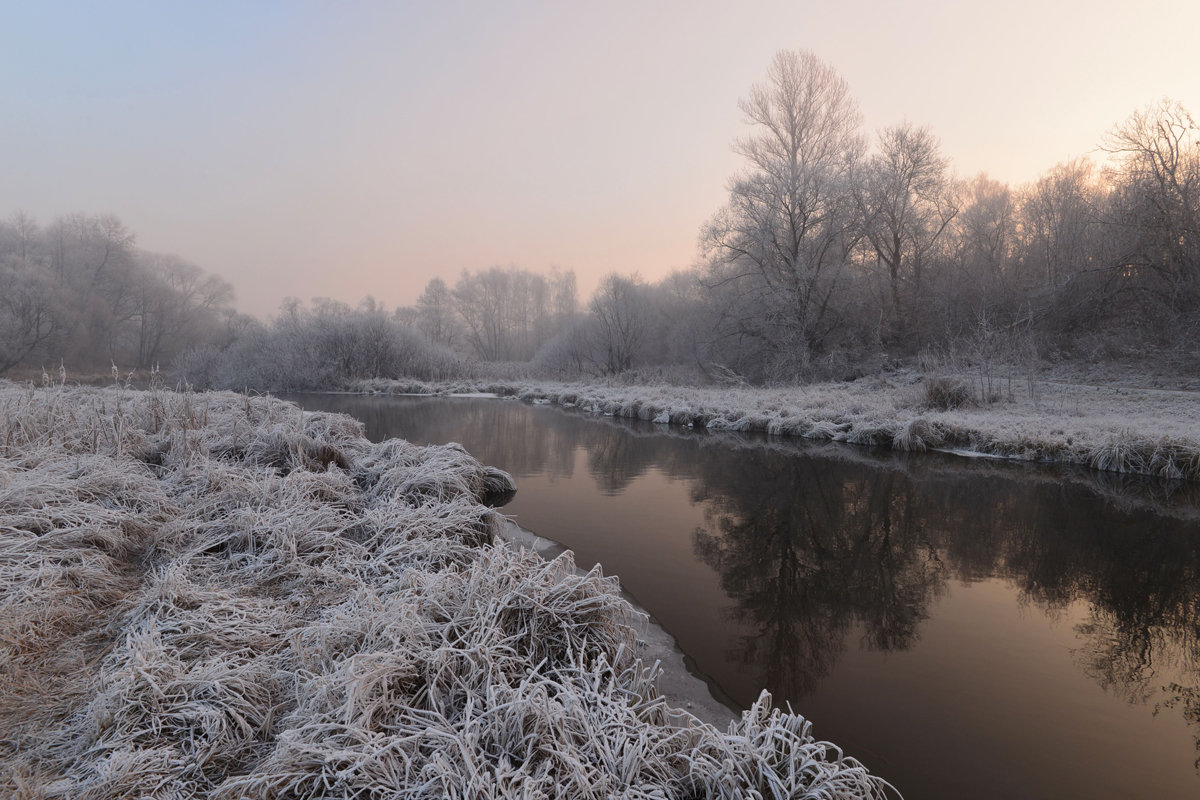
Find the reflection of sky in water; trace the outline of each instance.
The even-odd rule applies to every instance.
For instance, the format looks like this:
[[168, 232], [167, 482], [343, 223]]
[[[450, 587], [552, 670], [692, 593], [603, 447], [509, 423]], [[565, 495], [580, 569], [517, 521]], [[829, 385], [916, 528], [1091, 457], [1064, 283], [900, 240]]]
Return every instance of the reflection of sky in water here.
[[504, 510], [525, 527], [570, 546], [584, 567], [600, 562], [678, 639], [683, 650], [741, 706], [750, 703], [764, 687], [814, 721], [817, 735], [834, 741], [913, 797], [1195, 797], [1200, 784], [1193, 762], [1200, 729], [1200, 530], [1182, 489], [1162, 516], [1147, 508], [1163, 501], [1162, 486], [1084, 473], [929, 456], [912, 458], [845, 447], [768, 446], [697, 434], [669, 435], [638, 425], [505, 401], [309, 396], [304, 405], [346, 411], [365, 421], [372, 436], [400, 436], [423, 442], [459, 441], [482, 461], [511, 471], [519, 492]]

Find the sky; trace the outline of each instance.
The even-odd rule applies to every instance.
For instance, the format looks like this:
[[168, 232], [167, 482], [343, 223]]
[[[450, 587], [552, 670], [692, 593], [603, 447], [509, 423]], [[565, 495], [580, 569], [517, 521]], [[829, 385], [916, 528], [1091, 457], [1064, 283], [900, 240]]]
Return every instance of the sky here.
[[44, 223], [66, 212], [115, 213], [148, 251], [176, 254], [233, 283], [241, 310], [267, 317], [285, 297], [330, 297], [353, 304], [369, 294], [388, 307], [413, 303], [429, 280], [493, 266], [575, 269], [585, 295], [610, 271], [654, 280], [696, 263], [699, 229], [725, 202], [729, 179], [741, 166], [730, 145], [747, 130], [738, 106], [780, 49], [809, 49], [844, 76], [863, 113], [866, 134], [905, 120], [932, 128], [958, 175], [986, 174], [1017, 186], [1062, 161], [1094, 153], [1104, 133], [1139, 109], [1168, 96], [1200, 115], [1199, 3], [1194, 0], [1011, 0], [1005, 3], [826, 0], [690, 2], [306, 2], [299, 0], [84, 2], [0, 0], [0, 217], [23, 210]]

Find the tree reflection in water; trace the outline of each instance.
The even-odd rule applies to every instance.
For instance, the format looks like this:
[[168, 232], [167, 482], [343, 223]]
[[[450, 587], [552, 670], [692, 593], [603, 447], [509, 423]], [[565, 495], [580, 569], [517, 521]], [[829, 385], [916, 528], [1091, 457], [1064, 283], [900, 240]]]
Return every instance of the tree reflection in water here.
[[[696, 554], [720, 572], [722, 588], [737, 602], [736, 617], [754, 631], [742, 640], [739, 658], [743, 663], [764, 665], [766, 684], [792, 700], [804, 697], [832, 670], [852, 629], [858, 625], [868, 647], [886, 650], [906, 648], [916, 640], [931, 599], [944, 591], [947, 572], [936, 548], [926, 538], [908, 486], [898, 492], [893, 475], [880, 481], [863, 479], [862, 470], [765, 452], [741, 454], [736, 466], [722, 460], [702, 459], [701, 476], [696, 495], [704, 498], [712, 532], [701, 529], [695, 535]], [[762, 462], [747, 470], [745, 460]]]
[[736, 460], [718, 455], [696, 459], [695, 499], [706, 506], [707, 525], [694, 533], [696, 554], [720, 573], [722, 587], [737, 604], [733, 614], [747, 629], [735, 658], [761, 670], [766, 687], [793, 700], [805, 697], [832, 669], [856, 631], [867, 648], [887, 651], [906, 649], [916, 642], [932, 601], [946, 591], [947, 581], [1003, 577], [1020, 589], [1021, 600], [1052, 616], [1080, 600], [1087, 604], [1088, 621], [1077, 626], [1076, 664], [1104, 688], [1132, 702], [1153, 704], [1156, 710], [1176, 710], [1192, 728], [1200, 751], [1200, 528], [1185, 506], [1178, 517], [1120, 506], [1078, 484], [1021, 480], [1020, 472], [1002, 469], [929, 469], [911, 462], [902, 469], [864, 459], [836, 461], [759, 448], [740, 451]]
[[813, 448], [804, 444], [680, 432], [509, 402], [337, 397], [304, 398], [305, 407], [345, 411], [366, 422], [372, 437], [420, 434], [425, 441], [460, 441], [481, 460], [520, 475], [571, 476], [578, 450], [586, 450], [588, 474], [604, 495], [619, 495], [652, 468], [689, 485], [693, 503], [702, 508], [704, 524], [691, 535], [694, 554], [717, 572], [739, 632], [730, 660], [758, 673], [752, 683], [769, 688], [780, 699], [800, 700], [831, 674], [852, 642], [880, 652], [913, 649], [936, 602], [952, 583], [1002, 579], [1019, 590], [1021, 603], [1056, 618], [1069, 608], [1085, 608], [1073, 656], [1075, 664], [1109, 693], [1183, 718], [1200, 748], [1200, 505], [1197, 484], [1175, 485], [1100, 473], [929, 456], [908, 457], [844, 446]]

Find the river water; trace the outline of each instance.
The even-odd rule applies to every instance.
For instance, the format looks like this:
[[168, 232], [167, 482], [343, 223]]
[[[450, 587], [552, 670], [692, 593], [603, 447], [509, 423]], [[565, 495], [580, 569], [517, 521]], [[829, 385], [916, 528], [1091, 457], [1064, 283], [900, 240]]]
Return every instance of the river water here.
[[1200, 789], [1200, 488], [1063, 468], [929, 454], [909, 455], [834, 444], [685, 431], [508, 400], [305, 395], [290, 397], [307, 409], [346, 412], [365, 422], [370, 438], [402, 437], [418, 443], [460, 442], [479, 460], [512, 473], [519, 491], [504, 510], [523, 527], [572, 548], [581, 567], [600, 563], [670, 632], [721, 701], [743, 709], [764, 689], [812, 721], [816, 736], [835, 742], [910, 798], [1197, 798]]

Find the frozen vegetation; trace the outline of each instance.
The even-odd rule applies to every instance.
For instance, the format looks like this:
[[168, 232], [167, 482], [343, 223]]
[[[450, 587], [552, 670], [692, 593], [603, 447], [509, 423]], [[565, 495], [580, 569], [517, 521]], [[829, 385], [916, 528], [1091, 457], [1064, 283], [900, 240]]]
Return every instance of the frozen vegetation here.
[[494, 538], [498, 518], [483, 502], [489, 494], [512, 489], [508, 475], [482, 466], [458, 446], [418, 447], [396, 439], [372, 445], [349, 417], [304, 412], [266, 397], [109, 389], [36, 388], [0, 381], [0, 796], [22, 798], [373, 798], [394, 797], [865, 798], [886, 796], [886, 784], [833, 746], [814, 739], [804, 718], [772, 708], [766, 694], [725, 732], [668, 706], [656, 690], [656, 667], [638, 659], [637, 613], [620, 597], [615, 579], [576, 570], [568, 553], [550, 561]]
[[395, 393], [444, 393], [488, 391], [533, 402], [549, 402], [591, 413], [653, 421], [660, 424], [717, 430], [752, 431], [914, 451], [937, 449], [969, 454], [1087, 465], [1096, 469], [1180, 479], [1200, 479], [1200, 395], [1195, 392], [1022, 380], [990, 382], [980, 389], [978, 376], [923, 376], [912, 371], [856, 380], [775, 388], [733, 387], [698, 388], [669, 385], [622, 385], [607, 383], [489, 382], [431, 383], [374, 381], [357, 384], [359, 391]]

